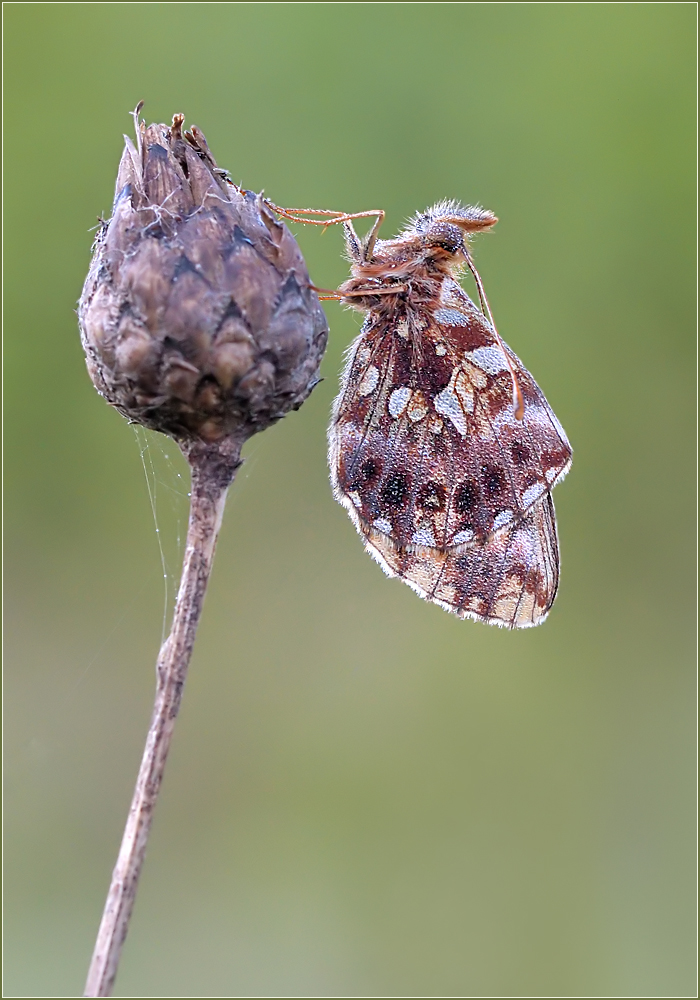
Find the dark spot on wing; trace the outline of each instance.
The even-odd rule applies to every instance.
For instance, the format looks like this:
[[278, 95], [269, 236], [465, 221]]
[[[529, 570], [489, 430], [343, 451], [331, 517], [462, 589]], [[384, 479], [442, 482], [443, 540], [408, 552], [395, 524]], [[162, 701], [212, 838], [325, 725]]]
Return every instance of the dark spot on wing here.
[[511, 446], [511, 455], [513, 460], [516, 465], [521, 465], [526, 463], [530, 457], [530, 450], [524, 445], [516, 441]]
[[455, 494], [455, 506], [458, 511], [465, 514], [470, 512], [478, 504], [480, 497], [480, 492], [478, 486], [473, 479], [468, 479], [458, 488]]
[[375, 460], [370, 458], [365, 461], [362, 465], [360, 471], [362, 478], [366, 483], [376, 478], [380, 470], [380, 466]]
[[487, 497], [491, 499], [498, 497], [503, 493], [506, 483], [505, 476], [502, 470], [495, 466], [491, 465], [486, 465], [482, 467], [482, 473], [481, 478]]
[[398, 507], [402, 505], [406, 499], [409, 491], [408, 482], [408, 478], [405, 473], [398, 472], [390, 475], [384, 484], [381, 490], [380, 495], [381, 500], [387, 505], [393, 507]]
[[372, 458], [366, 458], [355, 471], [349, 487], [350, 491], [360, 490], [369, 486], [376, 481], [381, 471], [381, 464]]

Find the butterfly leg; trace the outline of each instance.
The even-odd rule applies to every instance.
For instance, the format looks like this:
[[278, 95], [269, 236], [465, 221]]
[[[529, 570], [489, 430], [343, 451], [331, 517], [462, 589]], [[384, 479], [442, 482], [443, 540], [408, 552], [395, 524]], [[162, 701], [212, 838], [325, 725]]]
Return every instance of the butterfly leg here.
[[359, 297], [391, 295], [408, 290], [408, 286], [399, 284], [388, 287], [377, 287], [373, 286], [361, 287], [346, 291], [337, 291], [319, 288], [312, 284], [308, 286], [316, 292], [321, 300], [341, 300], [351, 297]]
[[[276, 205], [268, 199], [265, 199], [267, 205], [278, 214], [292, 221], [308, 224], [320, 225], [325, 227], [335, 224], [342, 223], [346, 232], [346, 238], [350, 251], [355, 258], [364, 262], [371, 260], [379, 229], [385, 217], [385, 210], [369, 210], [353, 213], [345, 213], [334, 210], [283, 208]], [[374, 224], [365, 238], [361, 241], [355, 231], [351, 221], [360, 218], [375, 218]], [[300, 217], [309, 215], [322, 217], [317, 219]]]

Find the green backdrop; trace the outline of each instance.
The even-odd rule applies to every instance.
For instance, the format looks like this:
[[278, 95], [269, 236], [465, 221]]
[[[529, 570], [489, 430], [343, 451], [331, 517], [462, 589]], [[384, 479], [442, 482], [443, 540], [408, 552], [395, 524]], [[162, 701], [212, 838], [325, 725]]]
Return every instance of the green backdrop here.
[[[73, 312], [87, 268], [95, 216], [108, 213], [129, 110], [143, 98], [148, 121], [166, 121], [179, 110], [203, 129], [220, 164], [248, 188], [263, 189], [279, 203], [345, 209], [386, 208], [388, 236], [412, 213], [446, 196], [485, 205], [502, 219], [475, 254], [502, 334], [535, 375], [573, 441], [574, 469], [556, 493], [563, 566], [561, 593], [545, 626], [516, 634], [457, 620], [384, 575], [368, 556], [326, 482], [325, 429], [344, 350], [359, 328], [359, 316], [327, 303], [331, 334], [322, 383], [302, 409], [249, 443], [246, 462], [230, 497], [216, 564], [117, 987], [119, 996], [684, 996], [694, 994], [693, 864], [694, 102], [695, 4], [40, 4], [5, 5], [6, 581], [6, 996], [79, 996], [123, 826], [151, 708], [155, 661], [186, 519], [185, 466], [165, 439], [140, 437], [97, 396], [86, 375]], [[315, 283], [331, 288], [346, 277], [339, 231], [296, 227]], [[155, 496], [156, 532], [143, 467]]]

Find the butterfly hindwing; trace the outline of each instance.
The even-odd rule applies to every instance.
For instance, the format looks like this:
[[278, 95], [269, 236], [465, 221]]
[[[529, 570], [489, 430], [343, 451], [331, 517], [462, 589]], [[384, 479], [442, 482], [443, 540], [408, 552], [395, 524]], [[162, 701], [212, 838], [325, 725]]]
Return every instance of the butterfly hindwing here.
[[519, 522], [498, 532], [483, 545], [442, 549], [415, 547], [410, 550], [399, 549], [388, 536], [369, 528], [361, 528], [367, 549], [389, 575], [401, 578], [421, 596], [464, 618], [470, 618], [507, 627], [527, 627], [539, 624], [544, 620], [556, 596], [559, 577], [558, 545], [552, 497], [548, 492]]

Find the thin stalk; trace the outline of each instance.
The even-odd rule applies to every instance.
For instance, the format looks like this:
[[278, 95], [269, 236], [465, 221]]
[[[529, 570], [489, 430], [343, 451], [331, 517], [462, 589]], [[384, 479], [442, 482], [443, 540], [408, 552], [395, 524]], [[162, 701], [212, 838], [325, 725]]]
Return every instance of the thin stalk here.
[[202, 447], [185, 450], [192, 470], [189, 524], [181, 577], [170, 634], [161, 647], [156, 666], [156, 696], [148, 735], [117, 862], [114, 869], [83, 995], [87, 997], [106, 997], [111, 995], [134, 903], [154, 811], [163, 775], [212, 565], [217, 537], [222, 519], [228, 487], [239, 464], [240, 447], [229, 441], [227, 450]]

